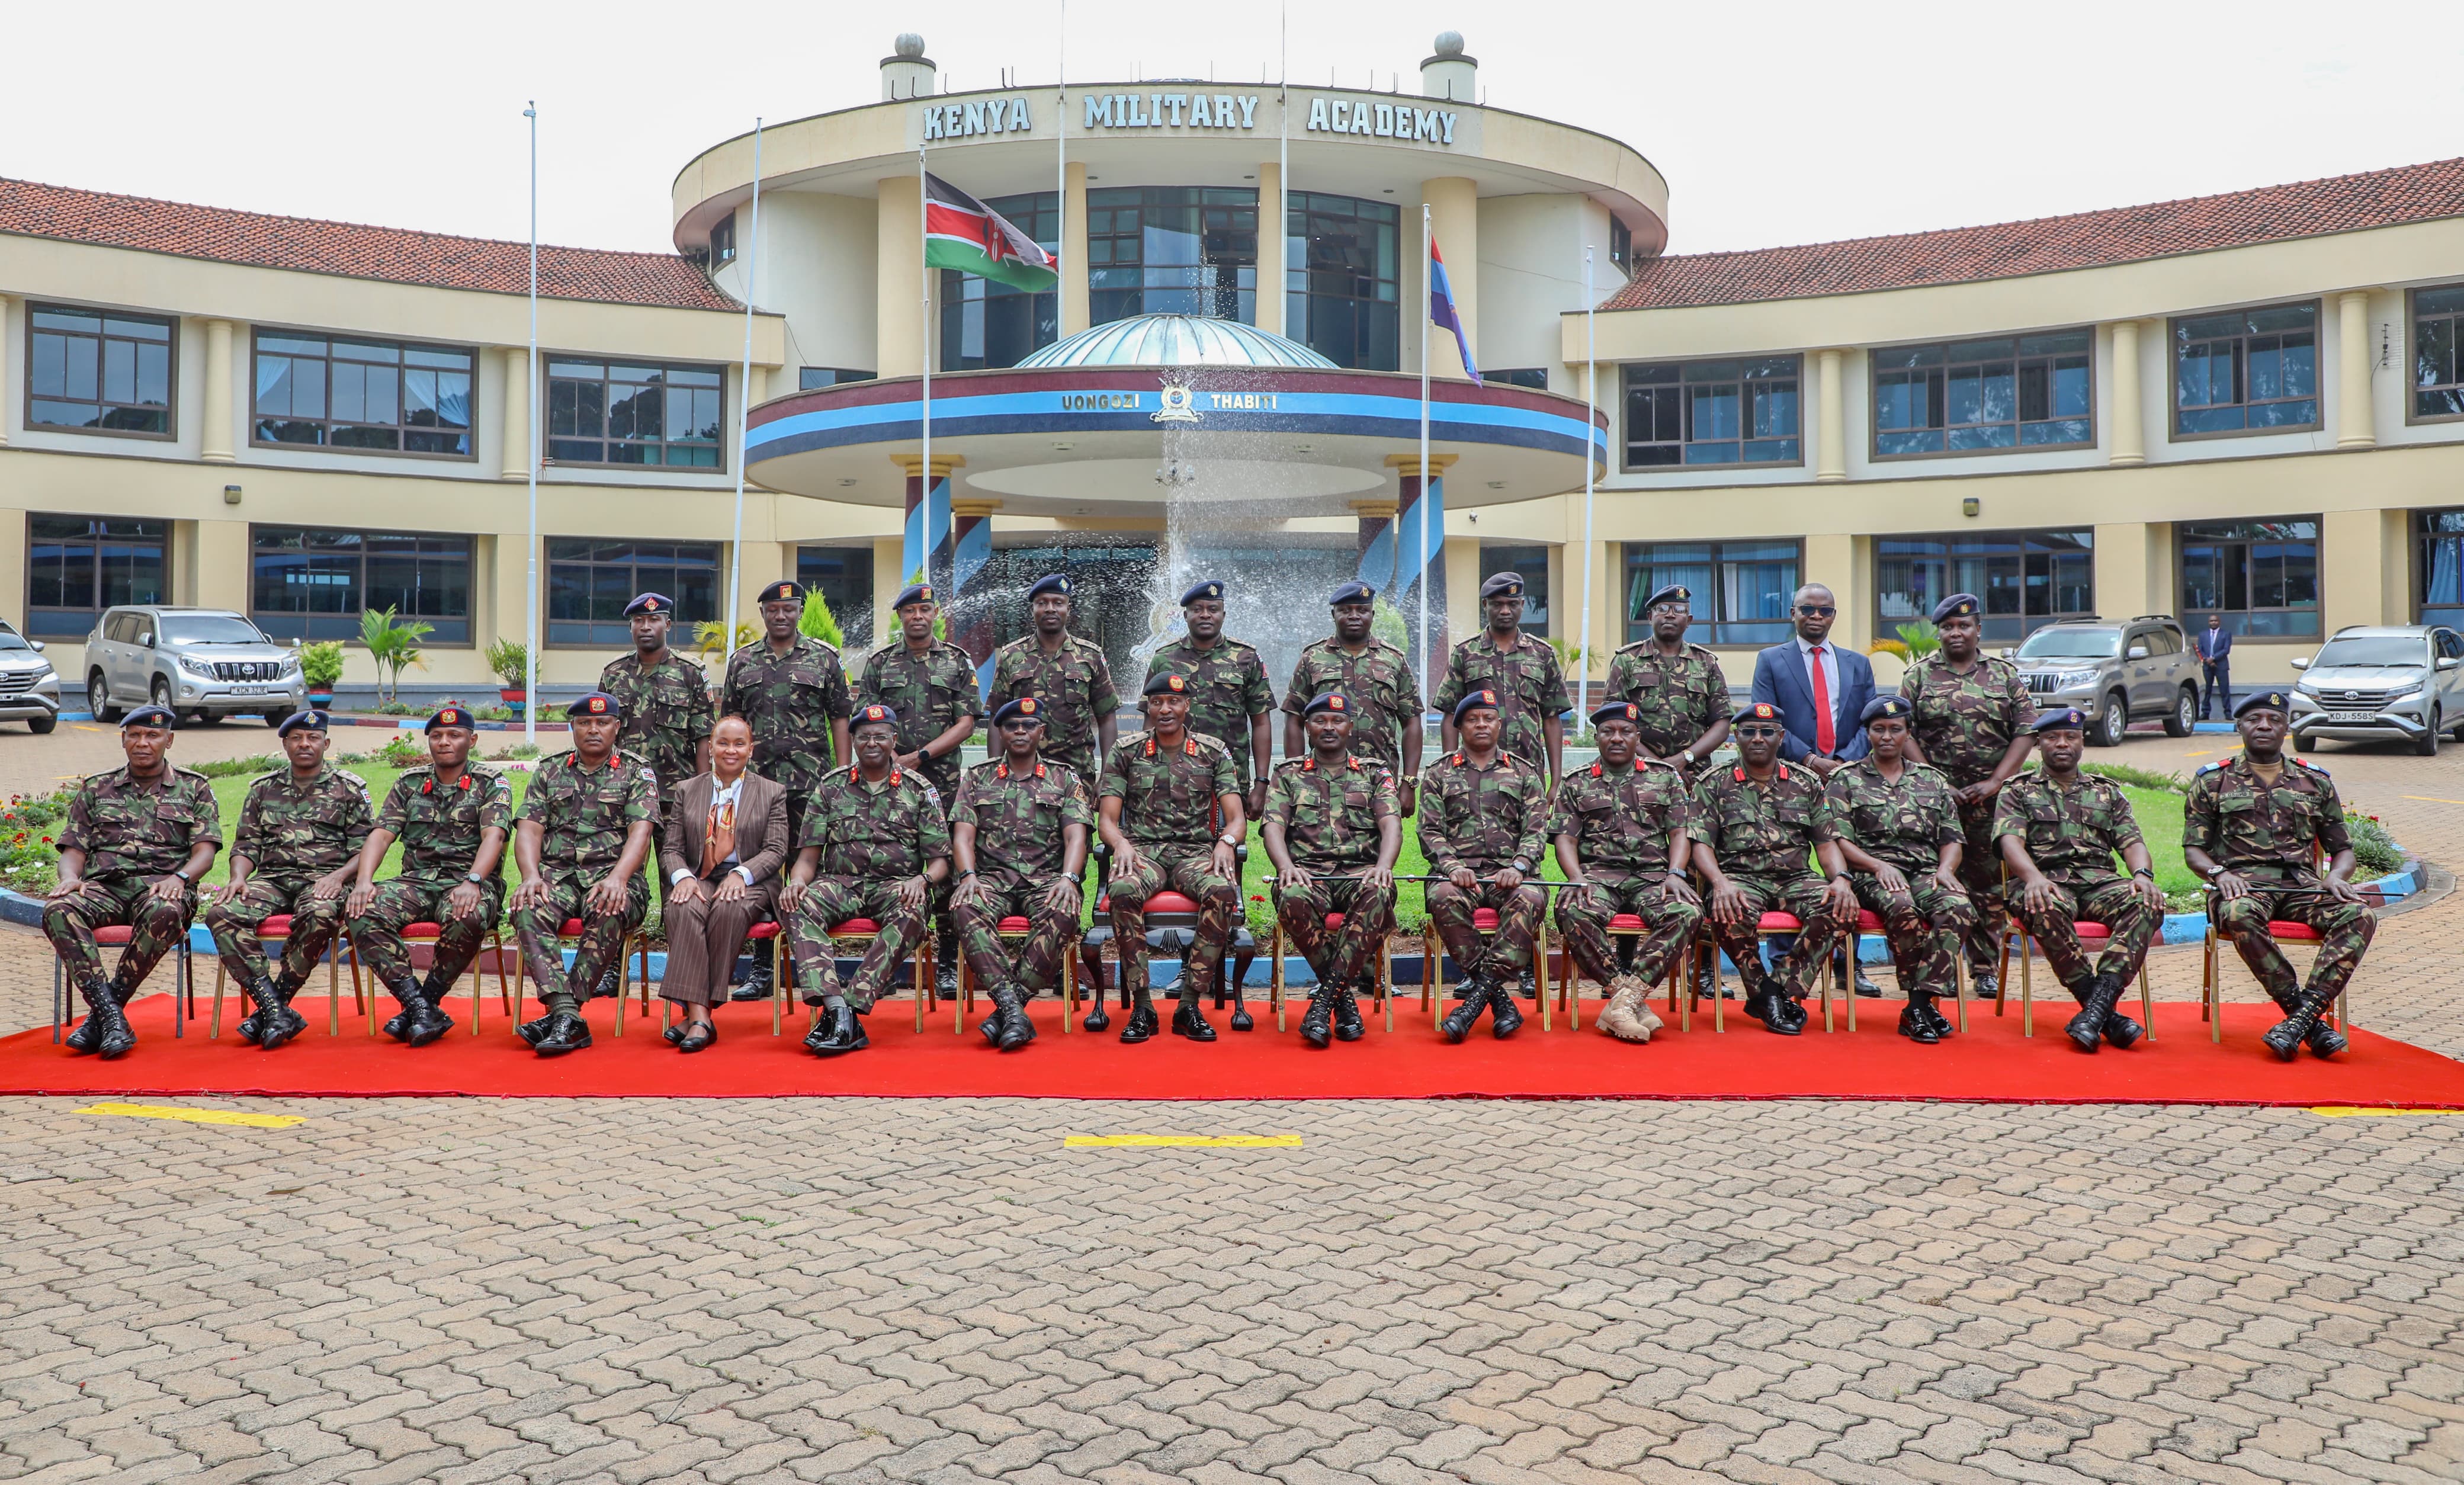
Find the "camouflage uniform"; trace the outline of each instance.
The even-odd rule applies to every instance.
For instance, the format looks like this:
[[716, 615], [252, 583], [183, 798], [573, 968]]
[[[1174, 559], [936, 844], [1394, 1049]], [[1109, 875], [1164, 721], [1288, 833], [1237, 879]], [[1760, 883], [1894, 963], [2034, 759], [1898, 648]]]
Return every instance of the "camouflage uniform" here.
[[1646, 930], [1633, 971], [1647, 984], [1657, 982], [1687, 943], [1703, 914], [1699, 906], [1665, 895], [1671, 836], [1695, 833], [1695, 809], [1681, 774], [1672, 765], [1638, 762], [1618, 772], [1598, 762], [1561, 780], [1545, 827], [1549, 837], [1572, 836], [1587, 886], [1561, 889], [1556, 917], [1567, 951], [1582, 973], [1603, 986], [1618, 976], [1606, 930], [1619, 913], [1638, 916]]
[[[2143, 839], [2123, 788], [2097, 775], [2079, 773], [2068, 788], [2055, 785], [2041, 769], [2014, 776], [1997, 797], [1992, 831], [1997, 844], [2002, 835], [2018, 835], [2032, 861], [2062, 893], [2051, 910], [2031, 914], [2020, 907], [2021, 883], [2014, 878], [2006, 885], [2008, 903], [2035, 937], [2063, 984], [2077, 994], [2093, 975], [2107, 974], [2123, 983], [2135, 975], [2162, 921], [2162, 909], [2146, 905], [2134, 891], [2130, 878], [2113, 871], [2114, 854]], [[2091, 965], [2072, 925], [2078, 920], [2102, 922], [2112, 931], [2106, 951]]]
[[[1604, 701], [1629, 701], [1640, 708], [1641, 747], [1653, 758], [1675, 761], [1680, 753], [1712, 726], [1730, 717], [1732, 709], [1725, 673], [1713, 654], [1703, 646], [1687, 643], [1680, 655], [1671, 658], [1660, 653], [1653, 639], [1648, 638], [1620, 648], [1613, 657], [1604, 687]], [[1689, 784], [1700, 780], [1709, 765], [1707, 758], [1685, 771]]]
[[[1808, 978], [1828, 966], [1833, 941], [1853, 923], [1835, 918], [1825, 901], [1826, 881], [1808, 862], [1813, 846], [1839, 838], [1839, 821], [1826, 795], [1822, 777], [1809, 769], [1777, 763], [1771, 780], [1755, 783], [1742, 764], [1711, 772], [1694, 789], [1703, 834], [1729, 883], [1745, 895], [1748, 910], [1743, 922], [1724, 925], [1713, 918], [1710, 930], [1751, 991], [1769, 989], [1802, 998]], [[1758, 919], [1772, 911], [1790, 913], [1802, 922], [1784, 983], [1763, 985]]]
[[[1541, 767], [1502, 750], [1486, 768], [1474, 766], [1463, 751], [1442, 756], [1423, 771], [1417, 825], [1419, 843], [1431, 875], [1442, 876], [1463, 867], [1483, 879], [1468, 893], [1441, 880], [1428, 883], [1423, 894], [1428, 915], [1456, 963], [1467, 976], [1483, 967], [1498, 978], [1517, 978], [1531, 967], [1534, 940], [1547, 906], [1547, 892], [1536, 884], [1541, 875], [1548, 799], [1547, 779]], [[1498, 914], [1493, 954], [1474, 926], [1474, 910], [1486, 907]], [[1528, 880], [1509, 894], [1489, 879], [1520, 859]]]
[[129, 925], [133, 932], [112, 983], [129, 994], [183, 937], [196, 898], [193, 882], [176, 904], [153, 903], [147, 896], [154, 881], [184, 867], [197, 842], [222, 843], [218, 808], [209, 784], [200, 773], [165, 765], [164, 777], [153, 786], [138, 782], [125, 767], [88, 777], [74, 795], [55, 845], [62, 852], [77, 848], [86, 852], [85, 874], [71, 893], [45, 901], [42, 925], [76, 986], [89, 988], [103, 975], [94, 931], [104, 926]]
[[1281, 708], [1297, 720], [1309, 699], [1329, 692], [1339, 692], [1350, 699], [1353, 727], [1352, 750], [1392, 773], [1400, 766], [1400, 742], [1404, 722], [1420, 718], [1422, 705], [1416, 678], [1404, 652], [1373, 636], [1359, 654], [1349, 652], [1331, 636], [1305, 646], [1297, 661]]
[[739, 649], [728, 659], [718, 715], [741, 715], [750, 726], [754, 742], [751, 770], [785, 787], [791, 840], [797, 836], [811, 791], [834, 765], [832, 723], [850, 717], [853, 701], [838, 650], [800, 632], [786, 654], [774, 653], [765, 637]]
[[1852, 871], [1849, 879], [1861, 906], [1881, 919], [1903, 990], [1945, 995], [1957, 994], [1957, 958], [1974, 920], [1968, 896], [1947, 890], [1934, 875], [1942, 846], [1964, 838], [1958, 809], [1947, 782], [1931, 766], [1904, 765], [1897, 784], [1887, 780], [1870, 755], [1835, 770], [1826, 781], [1826, 795], [1841, 833], [1866, 853], [1902, 871], [1909, 890], [1897, 896], [1886, 894], [1874, 875]]
[[[1938, 654], [1913, 661], [1903, 676], [1900, 693], [1911, 702], [1910, 729], [1926, 760], [1956, 789], [1983, 782], [1998, 765], [2013, 739], [2026, 735], [2035, 710], [2015, 666], [1999, 658], [1981, 656], [1967, 674], [1952, 669]], [[1960, 805], [1964, 845], [1960, 877], [1967, 886], [1975, 921], [1967, 941], [1970, 966], [1979, 972], [1991, 971], [2007, 930], [2001, 894], [2001, 860], [1996, 840], [1996, 800]]]
[[[920, 655], [910, 653], [903, 636], [874, 651], [867, 659], [856, 686], [857, 705], [878, 703], [891, 707], [897, 718], [895, 748], [899, 756], [917, 752], [965, 716], [981, 716], [974, 664], [964, 650], [944, 641], [933, 641]], [[943, 756], [925, 760], [917, 770], [936, 792], [939, 809], [948, 809], [959, 787], [960, 762], [957, 748]]]
[[[1063, 875], [1066, 827], [1075, 824], [1093, 833], [1093, 815], [1084, 781], [1067, 765], [1039, 759], [1031, 773], [1013, 773], [1002, 757], [967, 770], [950, 822], [976, 826], [976, 896], [972, 901], [955, 902], [952, 909], [972, 975], [986, 987], [1014, 984], [1030, 997], [1054, 986], [1065, 957], [1078, 934], [1076, 911], [1057, 911], [1047, 904], [1046, 894]], [[1029, 920], [1029, 936], [1013, 975], [1008, 950], [997, 936], [998, 923], [1010, 916]]]
[[288, 765], [254, 780], [241, 805], [232, 853], [252, 861], [250, 875], [233, 898], [209, 906], [203, 915], [223, 964], [241, 986], [253, 986], [266, 971], [256, 926], [267, 917], [288, 913], [294, 920], [281, 959], [279, 984], [295, 988], [305, 982], [342, 926], [349, 882], [330, 898], [313, 898], [309, 892], [317, 880], [355, 861], [374, 823], [366, 784], [357, 774], [328, 763], [303, 786], [295, 782]]
[[2376, 916], [2366, 905], [2340, 900], [2323, 887], [2319, 862], [2351, 848], [2339, 792], [2325, 771], [2288, 758], [2274, 787], [2264, 786], [2242, 757], [2199, 770], [2186, 798], [2184, 846], [2198, 848], [2249, 883], [2249, 893], [2229, 901], [2211, 896], [2211, 912], [2217, 933], [2231, 939], [2264, 989], [2290, 1014], [2302, 998], [2300, 981], [2283, 952], [2268, 936], [2269, 920], [2304, 923], [2319, 931], [2321, 938], [2309, 981], [2310, 997], [2324, 1005], [2343, 990], [2375, 933]]
[[843, 995], [860, 1014], [891, 989], [893, 975], [922, 939], [924, 911], [906, 907], [896, 889], [901, 881], [926, 874], [932, 862], [951, 853], [944, 801], [926, 776], [895, 767], [878, 784], [869, 782], [852, 765], [830, 773], [814, 793], [797, 847], [820, 847], [817, 872], [792, 915], [788, 942], [797, 981], [808, 999], [839, 991], [831, 926], [858, 918], [872, 920], [878, 930]]
[[[520, 950], [545, 1004], [573, 996], [568, 985], [580, 985], [586, 993], [622, 961], [627, 935], [643, 921], [648, 910], [649, 870], [636, 870], [627, 880], [625, 908], [611, 915], [587, 911], [584, 897], [620, 860], [632, 824], [661, 819], [662, 794], [652, 765], [633, 753], [619, 750], [596, 769], [583, 767], [571, 750], [540, 761], [515, 820], [542, 825], [539, 873], [548, 889], [542, 902], [512, 913]], [[580, 919], [583, 925], [569, 982], [558, 936], [568, 919]]]
[[996, 708], [1010, 699], [1032, 697], [1042, 701], [1047, 736], [1040, 753], [1045, 760], [1066, 765], [1083, 782], [1098, 776], [1099, 722], [1117, 712], [1120, 704], [1103, 648], [1089, 640], [1065, 632], [1060, 654], [1048, 656], [1043, 652], [1038, 635], [1031, 633], [998, 650], [987, 708]]
[[1276, 707], [1270, 682], [1258, 651], [1225, 634], [1210, 649], [1199, 649], [1186, 636], [1159, 650], [1150, 661], [1146, 679], [1170, 671], [1189, 677], [1191, 695], [1188, 726], [1192, 732], [1221, 740], [1231, 759], [1236, 787], [1229, 791], [1246, 796], [1254, 781], [1250, 741], [1250, 719]]
[[1199, 913], [1196, 945], [1186, 961], [1181, 984], [1184, 1000], [1211, 991], [1219, 974], [1224, 950], [1241, 914], [1240, 884], [1214, 872], [1211, 853], [1222, 828], [1216, 807], [1219, 796], [1240, 792], [1231, 751], [1215, 739], [1186, 731], [1179, 749], [1161, 749], [1150, 731], [1120, 740], [1111, 750], [1097, 787], [1097, 797], [1121, 799], [1120, 829], [1139, 855], [1135, 872], [1112, 875], [1106, 889], [1122, 982], [1142, 1003], [1148, 998], [1148, 953], [1144, 925], [1145, 903], [1156, 893], [1171, 889], [1198, 903]]
[[598, 688], [619, 700], [623, 708], [619, 748], [649, 764], [656, 776], [661, 803], [660, 824], [680, 785], [701, 771], [699, 748], [712, 735], [714, 720], [703, 668], [670, 650], [659, 663], [645, 671], [633, 655], [623, 656], [604, 667]]
[[[1375, 975], [1375, 955], [1395, 923], [1396, 892], [1392, 884], [1376, 892], [1364, 889], [1360, 875], [1377, 864], [1381, 821], [1399, 818], [1399, 793], [1393, 773], [1375, 760], [1351, 755], [1342, 768], [1321, 768], [1315, 754], [1279, 765], [1270, 783], [1264, 821], [1283, 826], [1288, 857], [1312, 876], [1309, 888], [1289, 894], [1278, 882], [1273, 892], [1279, 917], [1290, 941], [1316, 972], [1321, 986], [1365, 987]], [[1345, 916], [1330, 946], [1324, 918], [1336, 912]]]
[[351, 920], [350, 931], [357, 950], [383, 985], [397, 985], [413, 974], [409, 953], [399, 935], [409, 923], [427, 921], [440, 924], [428, 982], [442, 988], [451, 986], [473, 962], [500, 915], [504, 890], [500, 870], [480, 885], [481, 901], [473, 917], [451, 919], [446, 898], [472, 872], [487, 829], [512, 831], [511, 787], [500, 773], [475, 765], [466, 766], [458, 786], [439, 789], [432, 765], [423, 765], [405, 770], [377, 812], [376, 827], [398, 837], [402, 853], [399, 875], [375, 886], [368, 910]]
[[1570, 711], [1573, 703], [1555, 653], [1545, 640], [1518, 630], [1514, 645], [1501, 652], [1485, 630], [1454, 646], [1434, 703], [1438, 712], [1449, 717], [1464, 694], [1483, 689], [1494, 690], [1499, 698], [1500, 748], [1546, 771], [1550, 765], [1545, 733], [1545, 720]]

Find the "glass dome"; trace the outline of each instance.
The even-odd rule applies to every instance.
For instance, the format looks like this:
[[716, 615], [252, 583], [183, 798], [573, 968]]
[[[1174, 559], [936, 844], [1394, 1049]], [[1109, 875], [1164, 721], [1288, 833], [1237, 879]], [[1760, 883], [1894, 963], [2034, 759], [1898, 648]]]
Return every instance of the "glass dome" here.
[[1099, 325], [1039, 349], [1017, 364], [1020, 369], [1042, 367], [1108, 367], [1208, 366], [1340, 369], [1335, 363], [1298, 343], [1239, 321], [1169, 313], [1137, 316]]

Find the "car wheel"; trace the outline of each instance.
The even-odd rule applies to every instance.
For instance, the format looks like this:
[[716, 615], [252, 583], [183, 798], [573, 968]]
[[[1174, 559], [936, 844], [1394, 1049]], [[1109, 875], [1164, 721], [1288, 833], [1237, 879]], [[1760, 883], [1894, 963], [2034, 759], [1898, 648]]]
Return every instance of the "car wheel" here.
[[56, 726], [58, 719], [50, 717], [30, 718], [28, 723], [31, 733], [38, 736], [51, 734]]
[[2443, 721], [2440, 711], [2434, 708], [2428, 726], [2420, 738], [2414, 741], [2414, 751], [2418, 757], [2434, 757], [2438, 755]]
[[87, 697], [89, 712], [97, 720], [107, 723], [114, 723], [121, 720], [122, 711], [110, 702], [107, 683], [101, 672], [98, 670], [89, 675], [87, 681]]
[[2296, 733], [2292, 738], [2294, 748], [2297, 753], [2305, 754], [2314, 750], [2318, 740], [2314, 737]]
[[171, 689], [167, 678], [158, 676], [152, 680], [149, 693], [155, 706], [173, 712], [175, 728], [177, 724], [177, 713], [173, 706]]
[[2120, 745], [2125, 736], [2128, 720], [2126, 703], [2121, 693], [2113, 693], [2106, 698], [2086, 739], [2093, 746], [2110, 747]]
[[266, 726], [270, 728], [277, 728], [289, 714], [279, 710], [270, 710], [262, 714], [262, 719]]
[[2176, 705], [2165, 722], [2165, 731], [2168, 737], [2179, 738], [2193, 734], [2197, 709], [2197, 695], [2194, 687], [2184, 686], [2177, 695]]

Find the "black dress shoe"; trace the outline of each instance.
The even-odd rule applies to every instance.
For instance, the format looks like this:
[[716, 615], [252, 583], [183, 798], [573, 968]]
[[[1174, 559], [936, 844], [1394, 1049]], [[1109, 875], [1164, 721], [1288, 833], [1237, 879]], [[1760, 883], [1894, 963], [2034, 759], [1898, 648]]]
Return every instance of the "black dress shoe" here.
[[1177, 1008], [1171, 1026], [1173, 1033], [1198, 1042], [1210, 1043], [1217, 1040], [1218, 1034], [1196, 1003], [1185, 999]]
[[1135, 1045], [1150, 1039], [1158, 1032], [1160, 1026], [1159, 1018], [1151, 1002], [1139, 1002], [1131, 1011], [1119, 1039], [1120, 1043]]
[[1853, 986], [1855, 994], [1863, 998], [1881, 998], [1882, 993], [1881, 987], [1865, 976], [1859, 969], [1854, 973]]
[[539, 1041], [546, 1032], [550, 1025], [555, 1019], [555, 1013], [551, 1012], [517, 1026], [517, 1036], [535, 1047]]
[[1245, 1032], [1254, 1029], [1255, 1021], [1243, 1003], [1236, 1005], [1229, 1019], [1230, 1029], [1236, 1031]]
[[549, 1024], [532, 1044], [537, 1054], [542, 1057], [559, 1056], [588, 1048], [593, 1044], [589, 1025], [576, 1012], [558, 1012], [547, 1018]]
[[1922, 997], [1922, 1012], [1938, 1039], [1952, 1034], [1955, 1029], [1954, 1023], [1940, 1011], [1937, 996], [1926, 994]]
[[665, 1028], [662, 1034], [665, 1040], [671, 1046], [680, 1043], [686, 1030], [692, 1024], [689, 1022], [678, 1022]]
[[851, 1006], [842, 1003], [837, 1008], [825, 1011], [805, 1038], [805, 1046], [818, 1056], [835, 1056], [869, 1047], [869, 1039], [862, 1022]]
[[1106, 996], [1099, 986], [1092, 998], [1088, 1002], [1089, 1008], [1080, 1023], [1082, 1030], [1091, 1032], [1100, 1032], [1109, 1029], [1111, 1022], [1106, 1007]]
[[729, 996], [730, 1002], [750, 1002], [770, 998], [774, 990], [774, 965], [766, 955], [757, 954], [750, 971], [742, 983], [732, 987]]
[[683, 1034], [675, 1043], [679, 1053], [690, 1053], [700, 1052], [715, 1042], [715, 1027], [707, 1022], [689, 1023]]
[[1937, 1045], [1941, 1038], [1921, 1006], [1913, 1001], [1903, 1011], [1898, 1020], [1898, 1033], [1922, 1045]]
[[1971, 996], [1980, 1001], [1993, 1000], [1999, 992], [1999, 979], [1992, 970], [1971, 969]]

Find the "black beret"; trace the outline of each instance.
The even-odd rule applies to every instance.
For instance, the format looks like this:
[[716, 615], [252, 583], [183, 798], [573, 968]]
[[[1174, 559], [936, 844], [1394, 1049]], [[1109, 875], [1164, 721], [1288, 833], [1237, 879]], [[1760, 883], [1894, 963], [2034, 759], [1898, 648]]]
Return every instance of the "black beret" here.
[[1874, 698], [1862, 710], [1859, 719], [1860, 724], [1869, 724], [1879, 720], [1892, 719], [1904, 720], [1912, 714], [1912, 706], [1906, 698], [1897, 694], [1887, 694]]
[[914, 583], [907, 586], [898, 592], [891, 606], [894, 611], [918, 603], [931, 603], [935, 601], [934, 591], [931, 586], [925, 583]]
[[1610, 721], [1625, 721], [1639, 725], [1640, 715], [1639, 707], [1631, 701], [1612, 701], [1595, 708], [1589, 720], [1595, 726]]
[[1070, 579], [1065, 574], [1055, 573], [1041, 578], [1027, 591], [1026, 598], [1030, 601], [1039, 596], [1048, 593], [1067, 598], [1072, 591]]
[[1468, 691], [1456, 704], [1451, 715], [1451, 720], [1456, 726], [1460, 727], [1465, 715], [1471, 710], [1482, 708], [1500, 709], [1498, 693], [1490, 688]]
[[1947, 595], [1935, 605], [1930, 613], [1930, 621], [1938, 625], [1949, 617], [1978, 617], [1981, 612], [1981, 601], [1974, 594], [1962, 592]]
[[1149, 676], [1141, 695], [1150, 696], [1164, 694], [1188, 696], [1192, 690], [1187, 676], [1176, 671], [1165, 670]]
[[665, 595], [654, 592], [645, 592], [633, 599], [623, 610], [623, 616], [629, 618], [639, 615], [672, 616], [673, 602]]
[[1653, 592], [1645, 602], [1643, 608], [1645, 614], [1664, 604], [1679, 604], [1690, 606], [1690, 589], [1683, 585], [1664, 585]]
[[2029, 729], [2032, 734], [2041, 734], [2057, 730], [2085, 730], [2087, 716], [2075, 706], [2051, 710], [2041, 714], [2035, 719]]
[[758, 604], [786, 601], [801, 602], [806, 597], [806, 590], [795, 581], [782, 579], [768, 586], [761, 589], [757, 600]]
[[1221, 601], [1223, 596], [1223, 584], [1219, 580], [1202, 580], [1190, 586], [1182, 594], [1179, 601], [1183, 608], [1207, 599]]
[[1524, 592], [1525, 582], [1520, 574], [1512, 571], [1501, 571], [1490, 576], [1483, 582], [1479, 594], [1483, 601], [1501, 596], [1519, 596]]
[[1013, 698], [1004, 702], [994, 710], [990, 719], [990, 725], [1000, 727], [1013, 720], [1023, 720], [1042, 725], [1045, 723], [1045, 708], [1038, 698], [1027, 697]]
[[622, 702], [605, 692], [594, 691], [579, 697], [566, 707], [567, 719], [579, 719], [588, 717], [621, 717], [623, 712]]
[[1370, 585], [1355, 580], [1340, 586], [1331, 593], [1328, 602], [1331, 607], [1348, 604], [1365, 604], [1374, 602], [1375, 591]]
[[427, 722], [423, 730], [430, 733], [442, 727], [461, 727], [467, 729], [474, 729], [474, 720], [469, 710], [456, 706], [446, 706], [438, 710]]
[[277, 737], [285, 737], [298, 730], [328, 731], [328, 714], [320, 710], [305, 709], [292, 714], [284, 719], [275, 728]]
[[1770, 702], [1750, 702], [1737, 711], [1731, 717], [1731, 725], [1740, 725], [1749, 721], [1784, 724], [1782, 717], [1777, 708]]
[[2270, 690], [2253, 693], [2235, 703], [2233, 715], [2236, 720], [2255, 709], [2266, 709], [2289, 714], [2291, 697], [2284, 691]]
[[122, 718], [121, 726], [123, 731], [135, 727], [152, 727], [169, 730], [176, 726], [176, 717], [169, 709], [146, 704], [131, 710]]
[[869, 703], [856, 709], [850, 720], [851, 730], [869, 724], [896, 726], [898, 719], [894, 709], [880, 703]]
[[1342, 692], [1331, 691], [1322, 693], [1312, 698], [1305, 704], [1302, 714], [1305, 718], [1322, 713], [1332, 713], [1350, 717], [1353, 710], [1346, 696]]

